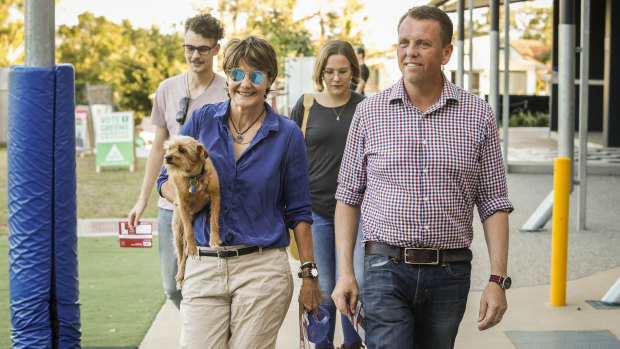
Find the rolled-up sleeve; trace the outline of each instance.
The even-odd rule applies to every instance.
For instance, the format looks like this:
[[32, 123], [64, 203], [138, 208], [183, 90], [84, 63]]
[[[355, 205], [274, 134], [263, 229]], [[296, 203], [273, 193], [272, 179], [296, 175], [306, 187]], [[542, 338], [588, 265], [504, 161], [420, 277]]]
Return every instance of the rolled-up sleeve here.
[[162, 166], [159, 176], [157, 180], [157, 190], [160, 196], [163, 197], [162, 193], [161, 192], [161, 187], [168, 179], [167, 171], [165, 166]]
[[282, 179], [285, 204], [284, 214], [286, 226], [292, 229], [301, 221], [313, 223], [312, 216], [309, 181], [309, 168], [302, 130], [297, 127], [293, 127], [290, 136], [288, 149], [286, 153]]
[[362, 121], [364, 112], [363, 102], [358, 105], [350, 127], [341, 165], [338, 178], [338, 184], [335, 199], [351, 205], [361, 205], [366, 187], [367, 178], [366, 175], [365, 140], [365, 135]]
[[485, 220], [490, 216], [497, 211], [513, 212], [514, 208], [508, 197], [506, 178], [503, 160], [497, 130], [497, 126], [491, 111], [490, 114], [486, 119], [484, 137], [480, 151], [480, 159], [481, 169], [477, 189], [477, 195], [475, 201], [481, 221]]

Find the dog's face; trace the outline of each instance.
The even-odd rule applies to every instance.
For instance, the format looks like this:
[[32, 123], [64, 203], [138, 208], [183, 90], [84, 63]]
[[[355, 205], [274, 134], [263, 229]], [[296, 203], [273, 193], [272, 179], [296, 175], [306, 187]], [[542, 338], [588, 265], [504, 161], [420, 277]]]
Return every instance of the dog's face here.
[[178, 173], [188, 176], [195, 175], [200, 172], [204, 163], [206, 158], [208, 158], [208, 152], [198, 141], [191, 137], [187, 136], [175, 136], [164, 143], [165, 156], [164, 157], [166, 167], [169, 173], [173, 174]]

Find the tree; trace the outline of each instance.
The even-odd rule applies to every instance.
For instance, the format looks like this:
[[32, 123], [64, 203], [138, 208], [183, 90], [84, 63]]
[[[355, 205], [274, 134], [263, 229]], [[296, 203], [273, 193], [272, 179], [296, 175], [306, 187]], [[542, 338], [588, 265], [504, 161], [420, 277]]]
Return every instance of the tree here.
[[23, 48], [24, 38], [24, 22], [23, 18], [24, 12], [24, 2], [19, 0], [2, 0], [0, 3], [0, 66], [7, 66], [11, 64], [24, 64]]
[[[219, 0], [218, 7], [223, 23], [232, 23], [233, 29], [229, 36], [240, 36], [256, 34], [266, 37], [273, 44], [277, 51], [281, 76], [285, 76], [284, 65], [284, 57], [315, 56], [322, 44], [331, 39], [340, 39], [350, 41], [353, 45], [360, 44], [362, 40], [361, 31], [356, 30], [355, 17], [363, 7], [358, 0], [346, 0], [341, 9], [331, 6], [331, 0], [327, 3], [335, 10], [324, 12], [320, 5], [317, 12], [299, 20], [293, 22], [293, 10], [298, 0], [272, 0], [259, 2], [248, 0]], [[308, 21], [318, 18], [320, 31], [319, 37], [315, 39], [307, 27]]]
[[78, 16], [78, 24], [74, 26], [59, 25], [57, 36], [59, 43], [56, 52], [58, 61], [73, 64], [75, 68], [76, 104], [87, 104], [85, 85], [106, 83], [111, 85], [115, 93], [115, 109], [132, 110], [137, 117], [150, 114], [152, 105], [147, 96], [154, 92], [160, 82], [166, 78], [179, 73], [185, 69], [184, 58], [181, 47], [183, 40], [180, 33], [163, 35], [155, 25], [150, 29], [134, 28], [127, 19], [120, 25], [109, 21], [102, 17], [96, 17], [90, 13], [86, 12]]

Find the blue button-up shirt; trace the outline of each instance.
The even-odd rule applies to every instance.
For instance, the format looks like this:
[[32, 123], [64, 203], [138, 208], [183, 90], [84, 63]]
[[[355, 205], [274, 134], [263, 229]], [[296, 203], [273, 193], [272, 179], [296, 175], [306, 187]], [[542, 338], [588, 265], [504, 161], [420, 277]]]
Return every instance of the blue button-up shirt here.
[[[261, 127], [247, 149], [235, 160], [233, 141], [230, 135], [227, 116], [230, 100], [221, 103], [206, 105], [195, 111], [178, 134], [194, 137], [204, 145], [218, 173], [221, 194], [220, 237], [224, 245], [253, 245], [263, 247], [286, 247], [290, 241], [287, 229], [295, 226], [301, 221], [312, 223], [308, 164], [303, 134], [298, 126], [292, 121], [276, 112], [266, 103], [267, 115]], [[197, 216], [193, 224], [196, 243], [200, 246], [208, 246], [209, 234], [209, 204]], [[161, 184], [168, 180], [166, 170], [164, 166], [158, 179], [158, 191], [161, 196]]]

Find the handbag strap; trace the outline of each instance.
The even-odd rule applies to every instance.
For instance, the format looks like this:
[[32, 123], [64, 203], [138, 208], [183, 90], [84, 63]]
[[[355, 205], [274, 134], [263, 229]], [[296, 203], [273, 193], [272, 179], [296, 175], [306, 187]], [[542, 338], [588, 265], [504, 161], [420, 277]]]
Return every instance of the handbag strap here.
[[307, 126], [307, 122], [309, 113], [314, 101], [314, 94], [312, 93], [307, 93], [305, 94], [304, 95], [304, 102], [303, 100], [304, 112], [303, 119], [301, 128], [303, 133], [305, 139], [305, 135]]

